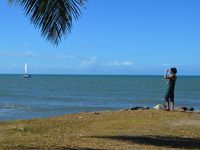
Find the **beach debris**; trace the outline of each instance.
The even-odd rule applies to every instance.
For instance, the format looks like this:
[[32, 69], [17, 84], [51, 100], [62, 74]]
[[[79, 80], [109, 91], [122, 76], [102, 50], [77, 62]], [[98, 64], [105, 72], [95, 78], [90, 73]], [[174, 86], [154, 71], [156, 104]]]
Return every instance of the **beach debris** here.
[[192, 107], [188, 107], [180, 106], [176, 108], [176, 111], [182, 112], [189, 111], [194, 111], [194, 108]]
[[126, 111], [130, 109], [128, 108], [123, 108], [125, 109], [121, 109], [118, 111]]
[[22, 131], [23, 133], [24, 129], [22, 126], [20, 129], [19, 127], [19, 131]]
[[153, 108], [153, 109], [160, 110], [165, 110], [165, 105], [159, 104], [154, 107]]

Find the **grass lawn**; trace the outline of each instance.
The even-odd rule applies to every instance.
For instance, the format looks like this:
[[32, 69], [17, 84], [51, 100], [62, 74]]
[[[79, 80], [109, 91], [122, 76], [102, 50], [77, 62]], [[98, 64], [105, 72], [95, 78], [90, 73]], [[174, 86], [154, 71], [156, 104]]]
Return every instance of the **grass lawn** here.
[[139, 110], [135, 111], [116, 111], [110, 112], [88, 113], [83, 113], [43, 119], [22, 120], [9, 122], [0, 122], [0, 149], [11, 149], [46, 150], [50, 150], [54, 149], [59, 150], [100, 150], [104, 149], [117, 150], [148, 149], [146, 150], [163, 149], [200, 149], [200, 114], [196, 113], [180, 112], [173, 112], [150, 110]]

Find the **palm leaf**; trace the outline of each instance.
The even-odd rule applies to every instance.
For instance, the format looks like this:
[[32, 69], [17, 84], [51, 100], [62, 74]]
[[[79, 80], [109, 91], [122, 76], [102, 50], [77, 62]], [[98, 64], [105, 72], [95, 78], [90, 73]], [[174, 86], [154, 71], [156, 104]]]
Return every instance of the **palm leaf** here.
[[86, 0], [8, 0], [11, 4], [16, 3], [16, 4], [20, 4], [23, 8], [27, 16], [29, 16], [32, 23], [41, 30], [41, 32], [42, 36], [51, 42], [56, 45], [60, 42], [63, 36], [68, 35], [71, 31], [72, 27], [73, 19], [77, 20], [80, 16], [82, 14], [81, 12], [81, 8]]

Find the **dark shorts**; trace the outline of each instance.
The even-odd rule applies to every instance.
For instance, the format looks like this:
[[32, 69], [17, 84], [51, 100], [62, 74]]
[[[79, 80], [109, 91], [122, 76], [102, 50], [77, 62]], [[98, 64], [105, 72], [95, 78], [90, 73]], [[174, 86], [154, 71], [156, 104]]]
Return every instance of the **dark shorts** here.
[[172, 101], [170, 102], [174, 102], [174, 96], [167, 96], [166, 94], [165, 99], [166, 102]]

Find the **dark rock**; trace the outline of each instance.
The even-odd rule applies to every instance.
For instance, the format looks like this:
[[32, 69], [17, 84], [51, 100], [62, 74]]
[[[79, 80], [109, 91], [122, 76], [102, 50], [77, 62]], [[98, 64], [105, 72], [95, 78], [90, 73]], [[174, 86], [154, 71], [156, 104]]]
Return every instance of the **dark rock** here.
[[126, 108], [119, 110], [121, 111], [134, 110], [149, 110], [151, 108], [149, 107], [129, 107], [131, 108]]
[[184, 112], [185, 111], [194, 111], [194, 108], [192, 107], [186, 107], [180, 106], [182, 107], [178, 107], [177, 106], [176, 111]]
[[176, 110], [177, 111], [183, 112], [189, 109], [186, 107], [177, 107]]
[[144, 110], [149, 110], [151, 108], [149, 107], [144, 107]]
[[129, 110], [147, 110], [151, 108], [148, 107], [131, 107], [133, 108], [129, 108]]
[[195, 108], [191, 107], [187, 110], [190, 111], [194, 111], [194, 109]]
[[144, 108], [142, 107], [133, 107], [128, 110], [136, 110]]
[[94, 114], [99, 115], [101, 113], [97, 112], [94, 112]]

